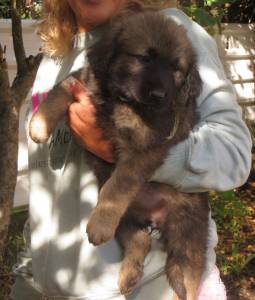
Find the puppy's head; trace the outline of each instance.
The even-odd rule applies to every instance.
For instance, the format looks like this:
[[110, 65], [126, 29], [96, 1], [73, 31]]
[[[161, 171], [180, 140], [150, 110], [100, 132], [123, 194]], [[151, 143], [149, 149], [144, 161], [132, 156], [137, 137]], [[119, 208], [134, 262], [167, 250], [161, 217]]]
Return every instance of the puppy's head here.
[[198, 73], [196, 69], [196, 55], [186, 36], [185, 29], [171, 20], [156, 12], [139, 13], [125, 18], [113, 24], [109, 31], [92, 49], [88, 56], [90, 64], [96, 78], [103, 86], [104, 93], [108, 94], [115, 101], [121, 101], [129, 103], [131, 105], [146, 105], [151, 108], [160, 109], [163, 107], [174, 106], [186, 106], [188, 101], [193, 101], [199, 95], [201, 86], [201, 81]]

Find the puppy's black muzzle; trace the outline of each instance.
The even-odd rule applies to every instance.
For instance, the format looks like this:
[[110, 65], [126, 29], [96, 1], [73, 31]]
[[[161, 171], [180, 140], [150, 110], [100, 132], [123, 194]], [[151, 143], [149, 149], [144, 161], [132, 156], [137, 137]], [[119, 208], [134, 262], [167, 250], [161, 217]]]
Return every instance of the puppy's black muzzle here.
[[158, 89], [154, 89], [149, 92], [149, 97], [151, 101], [159, 102], [159, 103], [164, 101], [166, 97], [166, 91]]

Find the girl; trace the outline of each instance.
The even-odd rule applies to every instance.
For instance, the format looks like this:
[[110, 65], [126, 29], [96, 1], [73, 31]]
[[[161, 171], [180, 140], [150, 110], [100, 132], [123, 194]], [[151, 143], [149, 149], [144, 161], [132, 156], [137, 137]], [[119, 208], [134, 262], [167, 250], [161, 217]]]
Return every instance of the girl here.
[[[83, 147], [112, 163], [112, 146], [110, 141], [104, 140], [101, 130], [97, 128], [94, 107], [86, 89], [77, 82], [73, 87], [73, 94], [75, 101], [70, 107], [68, 113], [68, 126], [65, 121], [61, 121], [46, 145], [38, 145], [29, 140], [31, 247], [21, 254], [19, 263], [16, 267], [17, 278], [11, 296], [15, 300], [57, 299], [116, 300], [164, 300], [173, 299], [171, 290], [164, 274], [165, 256], [156, 240], [145, 262], [144, 275], [139, 285], [133, 293], [127, 296], [120, 295], [117, 284], [121, 255], [118, 244], [113, 240], [98, 247], [89, 244], [86, 234], [86, 225], [91, 209], [95, 206], [97, 199], [97, 188], [95, 178], [84, 162]], [[242, 119], [241, 114], [232, 85], [226, 78], [213, 39], [199, 26], [178, 9], [166, 8], [161, 12], [185, 27], [197, 53], [199, 70], [203, 83], [203, 91], [197, 100], [200, 116], [200, 122], [185, 141], [175, 146], [170, 152], [164, 163], [153, 176], [152, 180], [169, 184], [182, 191], [189, 192], [206, 191], [212, 189], [220, 191], [232, 189], [243, 184], [249, 175], [251, 142], [249, 133]], [[134, 0], [44, 0], [45, 16], [39, 32], [43, 42], [44, 58], [39, 68], [34, 85], [31, 106], [28, 119], [52, 87], [70, 73], [82, 67], [86, 61], [86, 51], [100, 36], [105, 29], [104, 24], [116, 15], [134, 4]], [[198, 300], [226, 300], [226, 293], [215, 264], [214, 248], [217, 243], [216, 225], [211, 218], [208, 235], [207, 265], [197, 295]], [[142, 0], [143, 4], [160, 1]]]

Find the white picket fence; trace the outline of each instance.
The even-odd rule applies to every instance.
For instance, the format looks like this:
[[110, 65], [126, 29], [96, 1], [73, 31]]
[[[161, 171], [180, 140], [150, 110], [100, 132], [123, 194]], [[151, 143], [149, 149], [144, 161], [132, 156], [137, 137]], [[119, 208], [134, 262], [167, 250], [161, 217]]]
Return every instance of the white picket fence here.
[[[227, 75], [234, 85], [238, 96], [239, 101], [243, 104], [249, 102], [255, 102], [255, 24], [225, 24], [222, 36], [216, 35], [215, 38], [219, 49], [219, 53], [225, 68]], [[19, 150], [19, 159], [18, 163], [19, 167], [18, 178], [15, 196], [15, 206], [25, 205], [28, 201], [28, 180], [27, 145], [24, 125], [24, 121], [27, 103], [22, 106], [20, 121]], [[10, 80], [13, 80], [16, 73], [16, 63], [13, 51], [11, 32], [11, 24], [10, 20], [0, 20], [0, 43], [7, 46], [7, 60], [9, 68]], [[27, 55], [33, 55], [38, 53], [40, 46], [39, 38], [35, 35], [36, 21], [24, 20], [22, 24], [24, 43]], [[255, 119], [255, 112], [254, 107], [245, 107], [245, 112], [251, 119]]]
[[[222, 35], [216, 35], [215, 38], [219, 49], [219, 53], [227, 75], [234, 85], [238, 96], [239, 103], [243, 106], [246, 117], [253, 120], [255, 119], [255, 109], [254, 111], [255, 103], [255, 24], [225, 24], [223, 26], [224, 30]], [[254, 106], [246, 106], [252, 102]]]

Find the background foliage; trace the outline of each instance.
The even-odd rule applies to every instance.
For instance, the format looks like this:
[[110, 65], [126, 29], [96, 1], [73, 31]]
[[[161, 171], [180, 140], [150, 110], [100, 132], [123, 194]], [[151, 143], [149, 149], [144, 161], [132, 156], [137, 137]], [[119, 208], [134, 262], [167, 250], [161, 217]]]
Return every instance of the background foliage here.
[[221, 22], [232, 23], [251, 23], [255, 21], [255, 0], [199, 0], [197, 1], [181, 1], [183, 9], [186, 13], [202, 26], [205, 27], [212, 27], [217, 25], [220, 33], [221, 33]]
[[[22, 0], [17, 3], [20, 11], [21, 18], [26, 19], [36, 19], [40, 18], [41, 11], [42, 7], [42, 0], [34, 0], [36, 1], [30, 0]], [[11, 0], [1, 0], [0, 7], [0, 18], [11, 18]]]

